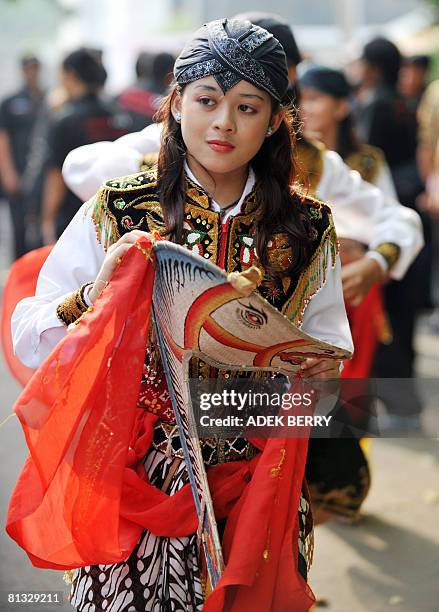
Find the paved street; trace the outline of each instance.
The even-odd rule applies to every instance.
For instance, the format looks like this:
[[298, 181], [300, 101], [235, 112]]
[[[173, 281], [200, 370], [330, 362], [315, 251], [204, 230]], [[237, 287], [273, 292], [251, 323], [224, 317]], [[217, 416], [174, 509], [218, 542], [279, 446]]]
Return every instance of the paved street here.
[[[7, 593], [11, 591], [32, 592], [64, 591], [66, 586], [62, 579], [62, 573], [50, 571], [44, 571], [33, 568], [24, 552], [6, 535], [3, 529], [9, 496], [26, 456], [26, 447], [18, 419], [15, 417], [6, 423], [0, 431], [0, 484], [2, 493], [0, 497], [0, 510], [2, 529], [0, 540], [0, 612], [15, 612], [15, 610], [31, 610], [36, 612], [71, 611], [72, 607], [67, 603], [63, 606], [45, 606], [29, 605], [14, 606], [7, 603]], [[0, 366], [0, 380], [1, 398], [0, 421], [9, 413], [19, 390], [18, 385], [12, 380], [2, 359]]]
[[402, 612], [434, 612], [438, 610], [439, 590], [438, 574], [439, 570], [439, 444], [434, 440], [373, 440], [372, 449], [373, 483], [371, 493], [365, 504], [363, 520], [355, 526], [337, 525], [318, 527], [315, 534], [316, 553], [310, 581], [318, 598], [328, 600], [329, 610], [336, 612], [382, 612], [393, 609]]
[[[395, 610], [401, 612], [436, 612], [439, 607], [439, 443], [436, 439], [374, 440], [371, 445], [373, 486], [365, 506], [363, 520], [355, 526], [335, 525], [316, 528], [315, 559], [310, 581], [317, 596], [325, 602], [331, 612], [382, 612]], [[60, 572], [33, 569], [25, 554], [2, 532], [0, 536], [0, 612], [11, 612], [29, 609], [36, 612], [67, 611], [72, 609], [67, 602], [62, 606], [16, 606], [6, 603], [5, 595], [9, 591], [67, 591]], [[0, 429], [0, 512], [3, 524], [9, 496], [26, 454], [26, 449], [18, 420], [14, 417]], [[420, 328], [417, 339], [419, 352], [418, 369], [423, 376], [436, 377], [439, 371], [439, 335], [432, 335], [424, 323]], [[0, 359], [0, 421], [9, 414], [19, 389]], [[7, 220], [4, 209], [0, 205], [0, 268], [5, 266], [8, 256], [5, 225]], [[439, 407], [439, 397], [429, 393], [426, 402], [425, 423]]]

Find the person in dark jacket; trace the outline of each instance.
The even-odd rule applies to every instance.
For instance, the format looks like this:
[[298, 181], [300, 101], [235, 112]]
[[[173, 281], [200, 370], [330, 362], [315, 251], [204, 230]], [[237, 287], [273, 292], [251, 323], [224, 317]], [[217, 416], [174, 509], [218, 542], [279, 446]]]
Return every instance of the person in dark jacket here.
[[62, 177], [62, 165], [68, 153], [79, 146], [100, 141], [111, 141], [125, 134], [131, 125], [129, 119], [100, 95], [106, 81], [107, 73], [99, 57], [89, 49], [81, 48], [71, 53], [64, 59], [61, 69], [61, 80], [69, 100], [61, 109], [52, 122], [49, 134], [48, 172], [44, 192], [42, 212], [42, 230], [44, 243], [49, 244], [55, 241], [62, 233], [82, 203], [66, 186]]
[[35, 229], [31, 221], [40, 204], [46, 149], [48, 118], [44, 92], [40, 82], [41, 66], [39, 59], [33, 55], [25, 55], [20, 62], [23, 78], [23, 85], [19, 91], [3, 100], [0, 107], [0, 174], [3, 190], [10, 206], [14, 241], [13, 254], [15, 260], [32, 248], [39, 246], [29, 239]]
[[121, 92], [116, 99], [117, 104], [129, 114], [132, 122], [131, 131], [139, 131], [153, 122], [153, 118], [159, 107], [163, 96], [166, 92], [172, 79], [172, 71], [175, 58], [171, 54], [164, 52], [159, 53], [141, 52], [136, 62], [136, 73], [137, 79], [135, 83]]
[[[398, 90], [398, 83], [403, 58], [395, 44], [384, 38], [376, 38], [364, 46], [362, 58], [362, 71], [356, 116], [356, 123], [360, 136], [367, 144], [379, 147], [384, 153], [392, 174], [399, 201], [410, 208], [416, 208], [416, 198], [425, 190], [416, 164], [417, 128], [416, 114], [410, 110]], [[418, 256], [402, 281], [390, 281], [385, 288], [385, 304], [394, 338], [390, 344], [380, 344], [376, 355], [375, 366], [376, 376], [380, 378], [405, 378], [405, 394], [389, 394], [382, 397], [386, 405], [389, 417], [389, 430], [418, 430], [420, 426], [420, 414], [422, 410], [422, 403], [413, 381], [415, 356], [414, 337], [416, 318], [425, 301], [425, 278], [428, 273], [428, 245]], [[429, 221], [424, 217], [424, 234], [427, 245], [429, 241]]]

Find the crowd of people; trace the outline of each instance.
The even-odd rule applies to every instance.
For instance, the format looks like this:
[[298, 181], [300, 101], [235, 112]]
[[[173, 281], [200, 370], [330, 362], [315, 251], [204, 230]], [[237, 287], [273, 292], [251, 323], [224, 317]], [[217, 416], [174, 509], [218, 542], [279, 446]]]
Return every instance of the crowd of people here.
[[[139, 240], [158, 232], [232, 272], [259, 262], [265, 275], [258, 292], [310, 335], [355, 352], [339, 371], [329, 359], [306, 359], [300, 371], [305, 378], [405, 378], [404, 394], [380, 393], [388, 414], [382, 429], [406, 434], [422, 432], [422, 401], [416, 387], [414, 337], [418, 315], [425, 309], [433, 310], [434, 228], [439, 209], [439, 83], [429, 83], [429, 57], [403, 57], [394, 43], [379, 36], [365, 45], [360, 58], [347, 72], [303, 59], [289, 24], [279, 16], [251, 13], [209, 23], [201, 28], [179, 55], [141, 53], [136, 64], [136, 83], [112, 99], [105, 93], [106, 70], [98, 50], [82, 48], [70, 53], [61, 64], [61, 96], [45, 95], [39, 83], [40, 64], [36, 57], [23, 57], [24, 89], [2, 103], [0, 121], [0, 174], [14, 229], [15, 259], [37, 246], [56, 244], [39, 273], [36, 295], [18, 303], [12, 322], [14, 350], [25, 366], [37, 368], [65, 336], [67, 328], [90, 310], [108, 285], [124, 254]], [[150, 447], [142, 446], [146, 482], [169, 496], [161, 501], [167, 517], [157, 532], [148, 517], [129, 518], [144, 529], [128, 559], [103, 549], [81, 556], [81, 534], [75, 534], [79, 560], [72, 575], [71, 605], [84, 612], [91, 610], [242, 610], [260, 597], [260, 610], [310, 610], [314, 599], [306, 585], [312, 525], [331, 520], [355, 521], [370, 487], [369, 461], [358, 438], [310, 440], [306, 461], [295, 446], [296, 467], [285, 465], [286, 478], [299, 479], [294, 545], [287, 518], [283, 533], [273, 530], [273, 548], [250, 550], [251, 574], [242, 574], [242, 552], [234, 543], [244, 532], [235, 512], [250, 512], [247, 499], [263, 491], [257, 489], [257, 463], [270, 455], [271, 440], [254, 451], [252, 473], [239, 501], [228, 498], [218, 523], [226, 552], [225, 581], [211, 593], [206, 584], [206, 562], [197, 551], [197, 538], [177, 511], [174, 519], [166, 514], [173, 495], [182, 494], [188, 478], [169, 431], [167, 455], [156, 440], [159, 424], [148, 431]], [[149, 337], [141, 397], [154, 388], [154, 418], [174, 426], [163, 372], [154, 342]], [[19, 524], [24, 519], [12, 506], [8, 532], [29, 552], [30, 546]], [[296, 557], [295, 570], [284, 574], [287, 540]], [[257, 554], [276, 560], [258, 569]], [[137, 404], [143, 416], [152, 414], [149, 402]], [[62, 567], [58, 555], [42, 567]], [[364, 410], [354, 422], [364, 428]], [[233, 490], [224, 476], [221, 490]], [[266, 507], [267, 534], [273, 529]]]
[[13, 246], [13, 259], [43, 244], [50, 244], [60, 236], [82, 203], [66, 186], [62, 176], [62, 166], [68, 153], [81, 145], [102, 141], [112, 141], [126, 134], [143, 128], [151, 123], [170, 81], [174, 57], [168, 53], [141, 53], [136, 63], [136, 82], [114, 98], [105, 93], [107, 73], [102, 61], [102, 54], [98, 49], [80, 48], [66, 56], [60, 65], [59, 84], [50, 91], [45, 91], [41, 64], [37, 56], [27, 55], [21, 59], [23, 85], [18, 92], [2, 100], [0, 116], [0, 175], [3, 194], [9, 204], [14, 235]]
[[[422, 218], [425, 246], [403, 278], [386, 283], [383, 289], [385, 306], [392, 333], [392, 342], [384, 337], [377, 350], [374, 370], [377, 377], [411, 379], [414, 375], [414, 352], [413, 343], [416, 319], [422, 309], [432, 308], [432, 221], [428, 212], [421, 205], [425, 185], [417, 166], [418, 130], [417, 110], [426, 86], [428, 58], [421, 56], [403, 60], [397, 47], [389, 40], [378, 38], [365, 45], [358, 69], [357, 82], [352, 86], [342, 72], [320, 67], [306, 69], [300, 79], [302, 100], [301, 106], [305, 132], [315, 133], [329, 149], [337, 151], [349, 166], [360, 172], [364, 179], [374, 183], [385, 193], [403, 204], [418, 211]], [[392, 398], [385, 398], [392, 424], [398, 425], [399, 416], [410, 417], [413, 428], [419, 427], [419, 416], [421, 412], [421, 402], [414, 385], [403, 398], [398, 398], [397, 406]]]

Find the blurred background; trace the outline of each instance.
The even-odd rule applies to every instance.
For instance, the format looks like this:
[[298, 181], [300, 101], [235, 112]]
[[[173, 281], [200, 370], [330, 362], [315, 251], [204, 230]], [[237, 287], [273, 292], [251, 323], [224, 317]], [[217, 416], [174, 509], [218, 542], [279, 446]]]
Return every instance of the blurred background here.
[[[345, 62], [359, 52], [362, 44], [378, 33], [392, 38], [406, 54], [423, 53], [436, 54], [438, 50], [439, 29], [433, 25], [436, 0], [309, 0], [305, 2], [298, 0], [273, 0], [269, 3], [249, 0], [162, 0], [158, 2], [145, 2], [141, 0], [1, 0], [0, 5], [3, 34], [0, 46], [2, 57], [0, 95], [17, 86], [19, 79], [16, 68], [18, 58], [27, 51], [37, 52], [44, 64], [46, 85], [54, 82], [58, 62], [63, 54], [81, 45], [94, 46], [103, 50], [105, 64], [109, 72], [108, 88], [114, 91], [128, 84], [132, 78], [135, 59], [141, 50], [178, 50], [189, 32], [203, 22], [244, 11], [265, 10], [280, 14], [293, 25], [296, 38], [302, 51], [318, 60], [323, 58], [334, 63]], [[433, 76], [438, 68], [434, 67]]]
[[[95, 112], [107, 122], [92, 124], [89, 141], [112, 140], [148, 125], [169, 83], [173, 60], [192, 31], [205, 21], [246, 11], [269, 11], [281, 15], [291, 26], [304, 59], [342, 69], [355, 81], [357, 64], [366, 43], [378, 36], [391, 40], [401, 52], [401, 69], [397, 94], [411, 114], [415, 131], [423, 136], [413, 145], [412, 156], [415, 167], [419, 145], [431, 158], [422, 174], [416, 202], [409, 203], [425, 215], [429, 248], [429, 263], [421, 273], [425, 278], [425, 295], [416, 308], [411, 367], [418, 384], [419, 405], [416, 426], [405, 437], [372, 441], [369, 450], [373, 485], [359, 521], [352, 525], [337, 522], [315, 529], [315, 558], [309, 581], [319, 599], [318, 606], [337, 612], [381, 612], [394, 609], [403, 612], [436, 612], [439, 608], [439, 440], [428, 437], [428, 417], [439, 410], [439, 394], [421, 381], [439, 379], [439, 267], [438, 263], [439, 167], [433, 158], [439, 141], [439, 67], [439, 0], [185, 0], [0, 0], [0, 104], [0, 292], [13, 261], [32, 249], [51, 243], [69, 221], [61, 212], [78, 201], [63, 185], [60, 170], [66, 154], [79, 143], [58, 119], [70, 102], [89, 90], [82, 88], [86, 80], [100, 93]], [[68, 591], [60, 573], [34, 569], [22, 551], [2, 532], [0, 536], [0, 611], [12, 612], [23, 608], [6, 603], [7, 591]], [[0, 428], [0, 514], [4, 523], [9, 497], [27, 452], [18, 421], [13, 417]], [[0, 356], [0, 422], [9, 415], [20, 388]], [[41, 215], [42, 201], [58, 190], [63, 199], [58, 220], [44, 225]], [[71, 78], [71, 72], [80, 73], [85, 51], [94, 58], [93, 78], [87, 71], [81, 84]], [[418, 108], [431, 82], [428, 100], [424, 100], [425, 124], [421, 125]], [[26, 609], [44, 612], [55, 607], [29, 604]], [[72, 610], [67, 602], [55, 609]]]

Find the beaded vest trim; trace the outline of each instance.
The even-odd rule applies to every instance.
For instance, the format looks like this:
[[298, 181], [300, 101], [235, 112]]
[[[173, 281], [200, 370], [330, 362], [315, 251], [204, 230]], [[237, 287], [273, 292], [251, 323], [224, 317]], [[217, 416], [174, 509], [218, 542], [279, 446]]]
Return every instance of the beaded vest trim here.
[[[201, 187], [187, 178], [186, 202], [184, 212], [184, 228], [183, 243], [186, 248], [222, 267], [228, 272], [242, 271], [256, 264], [262, 269], [255, 248], [254, 239], [258, 209], [257, 194], [255, 189], [245, 197], [240, 213], [230, 218], [226, 225], [222, 223], [221, 213], [213, 211], [211, 198]], [[312, 297], [325, 283], [328, 263], [334, 265], [337, 251], [337, 240], [330, 210], [324, 203], [297, 190], [293, 196], [313, 246], [313, 253], [309, 266], [301, 273], [277, 280], [265, 273], [263, 282], [258, 289], [261, 295], [296, 324], [300, 324], [304, 310]], [[128, 231], [135, 229], [165, 234], [165, 225], [160, 205], [155, 170], [108, 181], [89, 203], [98, 238], [106, 249]], [[275, 233], [268, 244], [268, 255], [271, 266], [280, 270], [287, 268], [294, 255], [285, 233]]]

